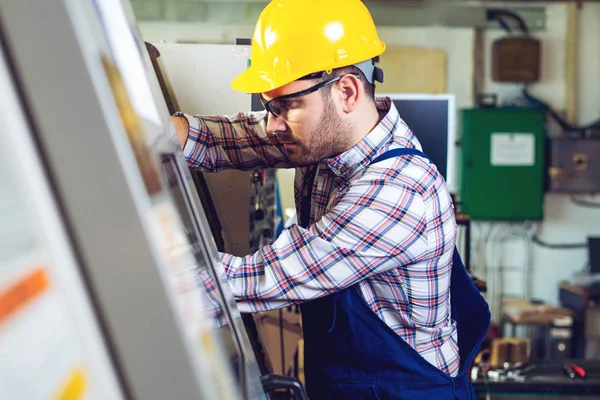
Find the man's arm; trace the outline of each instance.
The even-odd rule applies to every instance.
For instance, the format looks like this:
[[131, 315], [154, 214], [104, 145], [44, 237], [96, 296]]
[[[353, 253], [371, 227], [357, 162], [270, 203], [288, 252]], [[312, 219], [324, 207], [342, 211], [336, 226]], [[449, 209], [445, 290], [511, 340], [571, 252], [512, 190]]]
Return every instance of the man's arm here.
[[411, 185], [374, 179], [361, 181], [351, 187], [348, 193], [320, 220], [307, 229], [294, 225], [287, 228], [272, 245], [265, 246], [256, 253], [245, 257], [223, 256], [223, 261], [229, 282], [242, 312], [253, 312], [279, 308], [320, 297], [349, 287], [370, 276], [417, 261], [426, 255], [428, 246], [425, 207], [422, 197]]
[[290, 167], [282, 145], [274, 135], [268, 135], [266, 131], [267, 113], [263, 112], [240, 113], [233, 116], [191, 116], [186, 114], [178, 113], [171, 117], [178, 139], [190, 168], [197, 169], [207, 172], [215, 172], [225, 169], [234, 169], [249, 170], [260, 167]]
[[175, 129], [178, 141], [183, 150], [187, 141], [189, 130], [189, 123], [186, 117], [181, 115], [171, 115], [171, 121]]

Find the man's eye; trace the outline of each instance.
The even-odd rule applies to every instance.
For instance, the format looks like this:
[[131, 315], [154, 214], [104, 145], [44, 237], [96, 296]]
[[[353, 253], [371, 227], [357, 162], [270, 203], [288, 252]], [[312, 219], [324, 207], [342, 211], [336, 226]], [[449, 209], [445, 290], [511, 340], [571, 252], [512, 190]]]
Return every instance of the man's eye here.
[[282, 100], [277, 102], [277, 107], [283, 110], [287, 110], [289, 108], [288, 106], [289, 102], [284, 100]]
[[293, 109], [298, 107], [299, 105], [299, 101], [295, 100], [287, 100], [289, 101], [284, 101], [282, 107], [286, 109]]

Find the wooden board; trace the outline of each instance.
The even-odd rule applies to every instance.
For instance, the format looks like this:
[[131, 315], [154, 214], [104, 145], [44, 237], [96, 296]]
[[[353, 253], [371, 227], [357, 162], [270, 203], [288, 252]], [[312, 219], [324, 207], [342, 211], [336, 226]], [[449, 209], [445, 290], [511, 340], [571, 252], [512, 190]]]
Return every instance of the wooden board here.
[[445, 50], [414, 47], [394, 47], [390, 46], [380, 58], [379, 66], [384, 70], [385, 76], [384, 83], [377, 84], [377, 93], [416, 93], [439, 94], [446, 93], [447, 69], [447, 58]]

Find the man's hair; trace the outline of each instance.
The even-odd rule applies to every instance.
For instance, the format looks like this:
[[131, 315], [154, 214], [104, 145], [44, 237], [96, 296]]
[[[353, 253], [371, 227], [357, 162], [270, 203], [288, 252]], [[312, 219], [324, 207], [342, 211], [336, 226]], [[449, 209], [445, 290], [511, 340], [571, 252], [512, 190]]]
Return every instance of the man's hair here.
[[[337, 76], [341, 76], [347, 74], [352, 74], [360, 76], [360, 80], [362, 81], [364, 91], [366, 96], [374, 102], [375, 100], [375, 82], [371, 83], [367, 80], [365, 74], [357, 67], [353, 65], [339, 68], [332, 70], [331, 74], [324, 76], [321, 80], [324, 81], [332, 77]], [[323, 90], [322, 92], [325, 97], [330, 96], [331, 92], [331, 86], [328, 90]], [[379, 57], [375, 57], [372, 61], [376, 64], [379, 60]]]

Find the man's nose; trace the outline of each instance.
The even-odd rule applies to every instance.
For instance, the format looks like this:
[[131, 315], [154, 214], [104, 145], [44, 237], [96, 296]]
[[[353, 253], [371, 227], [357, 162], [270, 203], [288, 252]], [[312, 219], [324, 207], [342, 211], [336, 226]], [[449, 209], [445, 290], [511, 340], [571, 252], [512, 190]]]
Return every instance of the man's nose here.
[[287, 128], [285, 122], [283, 118], [274, 116], [273, 114], [269, 113], [267, 119], [267, 133], [271, 135], [275, 135], [279, 132], [285, 132]]

